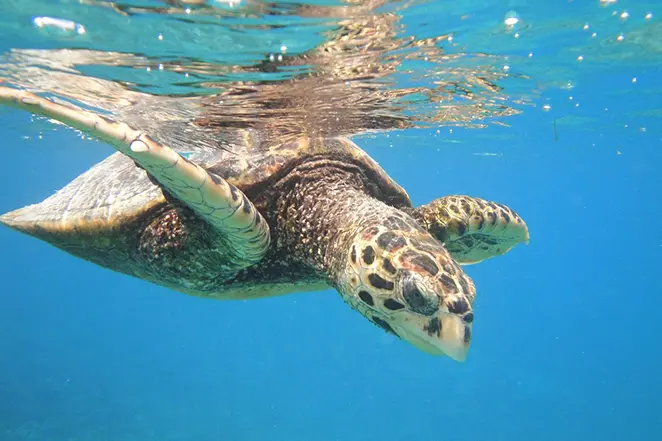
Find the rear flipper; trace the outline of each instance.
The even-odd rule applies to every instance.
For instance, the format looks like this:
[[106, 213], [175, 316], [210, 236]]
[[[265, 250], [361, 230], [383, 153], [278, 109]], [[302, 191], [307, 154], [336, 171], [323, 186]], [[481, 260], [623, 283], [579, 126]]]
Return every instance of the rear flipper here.
[[0, 104], [8, 105], [56, 120], [87, 133], [113, 147], [118, 151], [132, 159], [149, 173], [166, 191], [192, 210], [195, 214], [218, 232], [224, 240], [232, 261], [238, 268], [250, 266], [260, 261], [267, 251], [270, 243], [270, 233], [268, 225], [256, 208], [241, 191], [220, 177], [209, 173], [201, 167], [185, 159], [172, 149], [154, 141], [144, 134], [121, 122], [114, 122], [92, 112], [56, 103], [27, 92], [4, 87], [0, 87]]
[[466, 196], [447, 196], [435, 200], [425, 205], [413, 209], [411, 213], [418, 222], [434, 236], [443, 243], [456, 261], [461, 264], [471, 264], [506, 253], [519, 243], [523, 242], [528, 244], [529, 236], [527, 225], [514, 211], [503, 205], [477, 198]]

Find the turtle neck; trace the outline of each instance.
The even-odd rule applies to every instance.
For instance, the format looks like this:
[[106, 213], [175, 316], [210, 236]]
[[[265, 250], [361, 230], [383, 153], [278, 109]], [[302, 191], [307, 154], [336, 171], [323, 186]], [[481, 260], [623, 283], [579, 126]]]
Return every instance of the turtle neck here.
[[290, 259], [311, 266], [333, 282], [345, 264], [351, 242], [358, 233], [369, 226], [378, 224], [387, 216], [398, 210], [383, 203], [370, 195], [365, 183], [365, 178], [358, 167], [349, 164], [328, 160], [298, 167], [280, 184], [284, 187], [276, 193], [282, 195], [275, 202], [274, 218], [272, 222], [276, 248]]

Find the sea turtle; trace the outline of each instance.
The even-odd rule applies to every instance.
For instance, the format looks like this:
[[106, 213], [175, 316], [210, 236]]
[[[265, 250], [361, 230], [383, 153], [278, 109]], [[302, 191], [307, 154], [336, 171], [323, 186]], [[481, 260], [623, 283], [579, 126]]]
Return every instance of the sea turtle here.
[[466, 196], [446, 196], [414, 209], [405, 190], [392, 180], [380, 166], [353, 142], [343, 137], [288, 136], [281, 139], [266, 139], [258, 130], [236, 130], [230, 138], [221, 136], [223, 127], [207, 128], [202, 120], [187, 125], [188, 131], [155, 137], [108, 117], [17, 89], [0, 86], [0, 102], [59, 121], [112, 146], [118, 151], [87, 171], [46, 200], [2, 215], [0, 223], [45, 241], [69, 253], [102, 266], [189, 294], [216, 299], [248, 299], [334, 287], [344, 300], [374, 324], [429, 353], [464, 361], [470, 343], [475, 286], [460, 266], [503, 254], [529, 237], [527, 226], [520, 216], [504, 205]]

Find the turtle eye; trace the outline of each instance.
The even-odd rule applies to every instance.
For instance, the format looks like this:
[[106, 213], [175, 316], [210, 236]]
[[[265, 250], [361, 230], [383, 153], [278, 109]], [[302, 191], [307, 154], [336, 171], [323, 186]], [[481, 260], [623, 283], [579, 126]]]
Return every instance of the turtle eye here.
[[440, 304], [440, 300], [436, 293], [428, 291], [422, 284], [418, 283], [415, 277], [410, 274], [406, 274], [403, 279], [403, 296], [410, 310], [423, 315], [430, 316], [434, 314], [438, 309]]

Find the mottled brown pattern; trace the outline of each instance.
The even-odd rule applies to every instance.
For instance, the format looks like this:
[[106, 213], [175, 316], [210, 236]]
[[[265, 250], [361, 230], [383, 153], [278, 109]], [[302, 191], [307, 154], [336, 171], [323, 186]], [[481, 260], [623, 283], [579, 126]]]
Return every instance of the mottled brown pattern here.
[[[265, 61], [255, 66], [225, 66], [229, 72], [269, 72], [283, 67], [308, 65], [313, 69], [288, 81], [224, 82], [217, 96], [181, 98], [144, 94], [76, 71], [77, 65], [116, 65], [125, 54], [111, 54], [112, 63], [94, 58], [95, 51], [76, 51], [78, 62], [71, 62], [72, 51], [39, 51], [44, 58], [29, 69], [8, 72], [17, 87], [30, 88], [107, 111], [158, 143], [184, 155], [184, 163], [202, 166], [219, 186], [226, 180], [232, 185], [225, 197], [243, 205], [233, 213], [257, 213], [249, 206], [251, 202], [262, 216], [241, 225], [246, 231], [267, 231], [263, 222], [269, 225], [271, 242], [263, 259], [251, 266], [237, 265], [238, 254], [228, 252], [237, 242], [232, 232], [214, 230], [204, 213], [192, 211], [195, 196], [164, 191], [167, 182], [150, 177], [130, 159], [117, 153], [95, 166], [42, 203], [7, 214], [0, 220], [13, 228], [42, 239], [73, 254], [103, 266], [191, 294], [220, 299], [246, 299], [331, 287], [337, 288], [344, 300], [381, 328], [434, 354], [445, 353], [462, 360], [470, 339], [475, 287], [453, 258], [464, 262], [502, 253], [523, 237], [523, 221], [505, 206], [464, 197], [448, 197], [414, 210], [406, 193], [365, 153], [345, 136], [371, 130], [411, 127], [419, 122], [468, 121], [477, 116], [483, 118], [495, 102], [503, 115], [515, 112], [492, 93], [486, 101], [472, 84], [495, 93], [499, 88], [492, 70], [471, 71], [469, 82], [435, 83], [435, 90], [417, 87], [393, 88], [386, 76], [401, 69], [402, 61], [415, 58], [448, 66], [449, 57], [440, 44], [448, 35], [419, 39], [402, 36], [399, 14], [380, 0], [334, 6], [294, 5], [291, 10], [302, 16], [339, 18], [320, 45], [301, 54], [287, 54], [278, 65]], [[436, 89], [470, 91], [471, 109], [447, 105], [437, 114], [409, 115], [405, 97], [426, 96], [434, 99]], [[181, 2], [167, 0], [174, 7], [144, 8], [139, 6], [106, 4], [124, 14], [183, 14]], [[254, 15], [278, 13], [274, 4], [249, 2]], [[88, 134], [109, 141], [97, 126], [87, 129]], [[192, 67], [202, 74], [207, 66], [198, 61]], [[210, 8], [202, 4], [188, 13]], [[18, 50], [11, 55], [28, 58]], [[250, 240], [241, 246], [251, 250]]]
[[[248, 179], [249, 168], [234, 175], [238, 191], [227, 194], [229, 199], [251, 201], [271, 230], [271, 245], [263, 259], [253, 266], [242, 268], [228, 251], [231, 238], [210, 227], [181, 201], [160, 191], [146, 198], [155, 202], [139, 211], [130, 202], [121, 206], [120, 218], [115, 213], [97, 219], [97, 212], [84, 209], [86, 202], [70, 199], [101, 181], [105, 164], [43, 203], [1, 218], [8, 225], [41, 238], [73, 254], [114, 270], [124, 272], [189, 294], [218, 299], [255, 298], [335, 287], [345, 301], [378, 326], [430, 353], [449, 355], [458, 360], [464, 359], [469, 342], [475, 286], [454, 260], [455, 252], [476, 242], [481, 247], [494, 243], [503, 248], [503, 231], [518, 217], [508, 209], [507, 217], [497, 211], [503, 223], [494, 223], [491, 230], [477, 220], [483, 213], [476, 213], [470, 199], [458, 197], [412, 209], [404, 192], [374, 170], [365, 158], [338, 150], [327, 152], [320, 143], [297, 143], [303, 150], [286, 164], [279, 165], [273, 174], [263, 167], [257, 175], [263, 180]], [[70, 207], [65, 227], [51, 219], [17, 222], [18, 217], [42, 216], [49, 207]], [[126, 192], [139, 186], [154, 186], [140, 169], [138, 182], [126, 187], [122, 180], [115, 191]], [[267, 162], [256, 161], [269, 169], [277, 163], [267, 158]], [[236, 161], [230, 168], [235, 173], [244, 162]], [[348, 148], [348, 144], [336, 140], [329, 144]], [[223, 173], [223, 168], [215, 167], [213, 173]], [[455, 211], [462, 212], [464, 217], [451, 215]], [[122, 165], [113, 159], [106, 164]], [[66, 212], [58, 208], [56, 217]]]
[[528, 229], [523, 220], [509, 208], [503, 205], [467, 196], [446, 196], [414, 209], [405, 208], [421, 225], [429, 231], [440, 241], [445, 244], [455, 260], [461, 263], [473, 263], [505, 253], [517, 244], [523, 242], [528, 242]]

